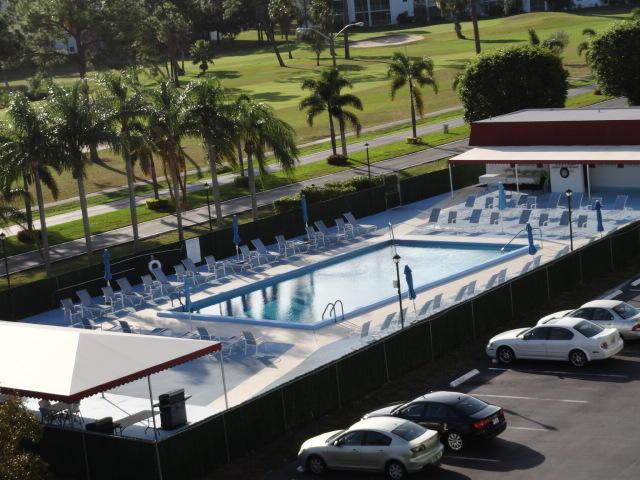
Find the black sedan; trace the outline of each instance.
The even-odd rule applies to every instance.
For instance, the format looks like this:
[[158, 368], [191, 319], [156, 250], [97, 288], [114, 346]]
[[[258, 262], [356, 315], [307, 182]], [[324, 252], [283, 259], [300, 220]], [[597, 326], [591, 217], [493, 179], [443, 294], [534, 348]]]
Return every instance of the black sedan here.
[[503, 410], [499, 407], [487, 403], [474, 397], [462, 393], [441, 391], [427, 394], [408, 402], [394, 404], [366, 414], [363, 418], [368, 418], [376, 416], [395, 416], [415, 422], [429, 429], [438, 430], [445, 446], [454, 451], [462, 450], [467, 441], [475, 439], [487, 439], [494, 438], [505, 430], [507, 425]]

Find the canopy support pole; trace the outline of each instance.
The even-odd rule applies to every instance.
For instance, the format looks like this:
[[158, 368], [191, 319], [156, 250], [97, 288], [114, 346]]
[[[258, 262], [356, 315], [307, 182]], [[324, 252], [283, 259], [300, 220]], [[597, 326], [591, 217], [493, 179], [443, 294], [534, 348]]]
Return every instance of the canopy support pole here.
[[161, 480], [163, 479], [158, 443], [157, 427], [155, 417], [155, 409], [153, 401], [153, 396], [151, 384], [150, 379], [150, 375], [147, 376], [148, 384], [149, 396], [151, 408], [153, 426], [154, 436], [155, 442], [154, 440], [155, 453], [158, 470], [158, 478]]
[[586, 174], [587, 182], [588, 196], [590, 202], [591, 200], [591, 196], [590, 179], [589, 168], [589, 164], [586, 164]]
[[449, 175], [450, 182], [451, 198], [455, 197], [454, 196], [454, 192], [452, 174], [452, 165], [449, 161], [448, 163]]
[[516, 190], [518, 194], [519, 192], [519, 186], [518, 169], [518, 165], [516, 162], [515, 167], [515, 172], [516, 186]]
[[220, 359], [220, 364], [224, 395], [225, 403], [225, 408], [228, 409], [229, 407], [227, 394], [226, 381], [224, 366], [224, 363], [222, 349], [221, 347], [219, 351]]

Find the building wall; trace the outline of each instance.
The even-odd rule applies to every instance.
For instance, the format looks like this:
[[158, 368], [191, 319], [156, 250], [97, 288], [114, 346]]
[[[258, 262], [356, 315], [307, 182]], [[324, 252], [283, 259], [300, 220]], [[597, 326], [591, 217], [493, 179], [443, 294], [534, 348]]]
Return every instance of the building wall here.
[[627, 164], [622, 168], [617, 168], [617, 166], [601, 165], [597, 165], [589, 169], [589, 177], [592, 188], [604, 187], [607, 188], [615, 187], [624, 188], [640, 188], [640, 166]]
[[[573, 165], [550, 165], [550, 186], [552, 192], [565, 192], [568, 188], [575, 192], [583, 192], [585, 191], [583, 171], [582, 165], [571, 164]], [[562, 178], [561, 171], [565, 167], [569, 172], [569, 176], [565, 178]]]
[[[390, 24], [396, 24], [398, 15], [406, 11], [410, 17], [414, 15], [414, 0], [346, 0], [348, 6], [350, 22], [362, 21], [368, 26], [382, 26]], [[343, 11], [342, 4], [344, 0], [334, 0], [333, 4], [335, 15], [335, 25], [339, 25], [343, 24]]]

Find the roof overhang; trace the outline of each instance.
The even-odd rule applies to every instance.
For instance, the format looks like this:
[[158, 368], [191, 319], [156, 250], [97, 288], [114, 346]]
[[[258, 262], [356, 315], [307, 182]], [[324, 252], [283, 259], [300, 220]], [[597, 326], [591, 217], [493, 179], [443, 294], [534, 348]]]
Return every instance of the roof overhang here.
[[509, 164], [603, 164], [607, 165], [628, 164], [640, 164], [640, 145], [618, 145], [614, 146], [602, 145], [572, 145], [568, 146], [546, 145], [533, 145], [531, 146], [490, 146], [474, 148], [450, 159], [451, 163]]
[[65, 327], [59, 327], [0, 321], [0, 392], [10, 394], [68, 402], [76, 402], [86, 397], [109, 390], [220, 350], [221, 346], [219, 342], [101, 331], [94, 331]]

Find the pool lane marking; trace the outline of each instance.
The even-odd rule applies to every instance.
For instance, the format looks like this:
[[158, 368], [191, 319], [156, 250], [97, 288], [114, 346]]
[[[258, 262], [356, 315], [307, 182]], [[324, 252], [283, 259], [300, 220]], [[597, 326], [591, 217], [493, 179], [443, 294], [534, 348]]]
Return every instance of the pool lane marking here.
[[485, 397], [497, 398], [510, 399], [533, 400], [546, 401], [553, 401], [567, 403], [573, 403], [586, 404], [590, 402], [581, 400], [563, 399], [543, 398], [538, 397], [520, 396], [496, 395], [473, 392], [470, 394], [474, 396]]
[[452, 387], [456, 387], [460, 385], [480, 373], [478, 369], [473, 369], [460, 377], [450, 382], [449, 386]]
[[448, 455], [444, 455], [444, 457], [442, 458], [453, 459], [471, 461], [477, 461], [493, 463], [500, 463], [501, 461], [502, 460], [494, 459], [482, 458], [468, 457], [456, 456]]
[[533, 373], [548, 374], [557, 375], [580, 376], [609, 377], [610, 378], [629, 378], [628, 375], [616, 374], [607, 374], [587, 373], [575, 372], [561, 371], [539, 370], [513, 369], [503, 368], [491, 367], [487, 370], [496, 371], [510, 371], [528, 373]]

